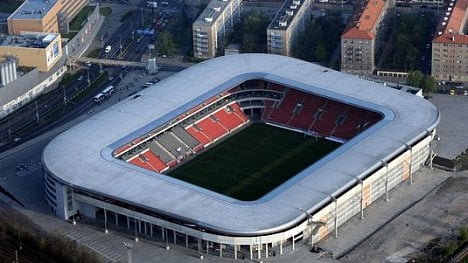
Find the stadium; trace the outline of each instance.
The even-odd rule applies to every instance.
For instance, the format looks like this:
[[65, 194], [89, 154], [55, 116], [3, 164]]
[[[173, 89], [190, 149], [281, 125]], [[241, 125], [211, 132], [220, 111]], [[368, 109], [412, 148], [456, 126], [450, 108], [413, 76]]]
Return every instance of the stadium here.
[[422, 98], [369, 81], [293, 58], [266, 54], [243, 54], [220, 57], [197, 64], [162, 81], [93, 116], [58, 136], [48, 144], [42, 155], [45, 183], [45, 194], [52, 213], [66, 220], [86, 218], [100, 225], [105, 232], [109, 229], [130, 233], [140, 238], [180, 245], [204, 254], [237, 259], [259, 259], [291, 253], [300, 242], [314, 244], [329, 234], [338, 235], [338, 227], [354, 216], [362, 216], [366, 208], [380, 198], [388, 199], [390, 190], [403, 182], [412, 183], [412, 175], [432, 157], [431, 142], [435, 136], [440, 114], [432, 104]]

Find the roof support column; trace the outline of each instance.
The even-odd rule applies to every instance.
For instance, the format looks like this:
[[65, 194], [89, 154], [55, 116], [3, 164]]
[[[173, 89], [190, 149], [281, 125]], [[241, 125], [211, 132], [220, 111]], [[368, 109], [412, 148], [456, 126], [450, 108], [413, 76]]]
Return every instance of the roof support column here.
[[335, 232], [335, 237], [338, 237], [338, 232], [337, 217], [338, 217], [337, 210], [337, 199], [334, 197], [330, 195], [333, 199], [335, 204], [334, 212], [334, 216]]
[[294, 252], [295, 248], [295, 237], [293, 234], [292, 239], [292, 249]]
[[407, 150], [409, 150], [410, 154], [409, 167], [409, 184], [412, 184], [413, 182], [413, 170], [412, 172], [413, 156], [412, 148], [409, 144], [405, 144]]
[[389, 201], [389, 194], [388, 190], [389, 192], [388, 185], [388, 174], [389, 172], [388, 163], [384, 162], [385, 166], [385, 201]]
[[258, 245], [257, 244], [258, 259], [261, 259], [261, 248], [262, 250], [261, 238], [260, 241]]
[[268, 243], [266, 243], [265, 246], [265, 258], [268, 258]]
[[238, 245], [234, 245], [234, 259], [237, 260], [237, 255]]
[[360, 219], [363, 220], [364, 218], [364, 212], [363, 214], [364, 206], [364, 202], [363, 193], [364, 195], [363, 188], [364, 190], [363, 186], [363, 182], [362, 180], [358, 178], [360, 185], [361, 189], [360, 198]]
[[104, 230], [106, 234], [108, 233], [107, 224], [107, 211], [104, 207]]
[[250, 253], [250, 260], [254, 259], [253, 258], [253, 245], [251, 244], [249, 245]]
[[219, 255], [221, 259], [222, 257], [222, 245], [223, 244], [219, 243]]
[[280, 245], [279, 243], [280, 249], [280, 255], [283, 255], [283, 251], [282, 240], [280, 240]]

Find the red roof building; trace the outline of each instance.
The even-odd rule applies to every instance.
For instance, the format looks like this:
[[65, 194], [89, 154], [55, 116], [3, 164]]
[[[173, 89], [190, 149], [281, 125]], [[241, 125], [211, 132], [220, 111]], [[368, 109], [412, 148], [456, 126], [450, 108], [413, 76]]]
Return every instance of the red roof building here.
[[468, 37], [465, 30], [468, 17], [468, 0], [449, 0], [449, 1], [445, 8], [445, 14], [440, 21], [432, 41], [432, 70], [431, 75], [438, 80], [459, 81], [464, 82], [468, 81], [468, 56], [465, 55], [468, 53]]
[[355, 13], [354, 19], [352, 19], [347, 28], [341, 37], [341, 71], [357, 74], [373, 74], [375, 67], [375, 52], [379, 43], [379, 37], [386, 28], [385, 17], [386, 19], [387, 10], [395, 4], [391, 1], [379, 0], [369, 0], [363, 9], [358, 9], [359, 11]]

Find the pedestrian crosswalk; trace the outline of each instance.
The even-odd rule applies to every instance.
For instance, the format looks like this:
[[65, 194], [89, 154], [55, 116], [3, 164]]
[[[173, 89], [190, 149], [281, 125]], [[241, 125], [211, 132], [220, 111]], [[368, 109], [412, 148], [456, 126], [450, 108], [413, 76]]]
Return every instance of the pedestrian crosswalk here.
[[106, 258], [106, 262], [124, 262], [125, 258], [125, 257], [118, 253], [112, 250], [108, 247], [96, 241], [85, 235], [74, 230], [69, 230], [64, 233], [64, 235], [74, 240], [87, 247]]

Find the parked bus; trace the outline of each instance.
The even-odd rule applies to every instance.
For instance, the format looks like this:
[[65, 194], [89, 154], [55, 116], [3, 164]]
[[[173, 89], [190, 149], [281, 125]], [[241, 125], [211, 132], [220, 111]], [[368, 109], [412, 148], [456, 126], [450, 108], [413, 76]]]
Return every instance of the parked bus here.
[[111, 86], [109, 86], [100, 92], [94, 97], [94, 100], [97, 104], [98, 103], [102, 101], [108, 97], [109, 97], [113, 94], [114, 90], [114, 88], [111, 84]]
[[105, 97], [103, 93], [101, 92], [97, 94], [94, 98], [94, 102], [98, 103], [104, 100]]
[[102, 92], [106, 97], [111, 96], [114, 91], [114, 87], [112, 86], [113, 85], [109, 86], [102, 91]]

